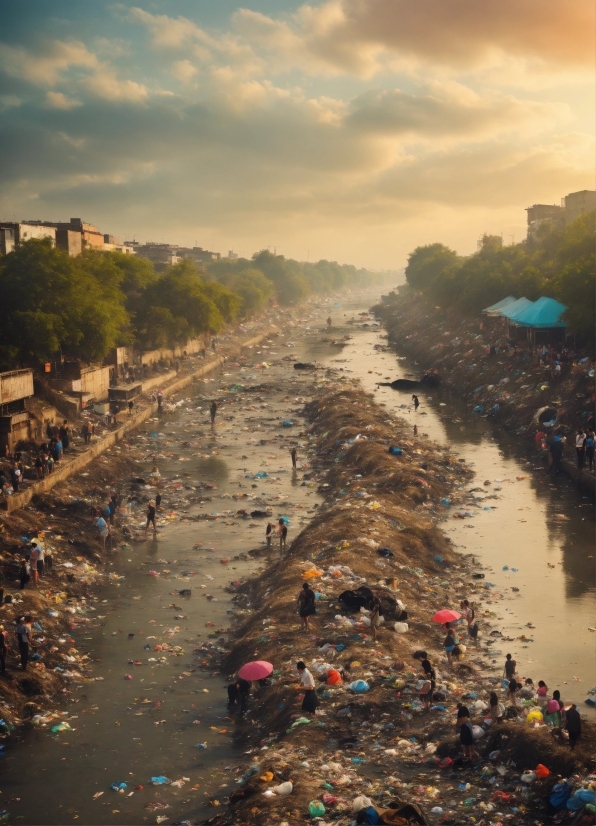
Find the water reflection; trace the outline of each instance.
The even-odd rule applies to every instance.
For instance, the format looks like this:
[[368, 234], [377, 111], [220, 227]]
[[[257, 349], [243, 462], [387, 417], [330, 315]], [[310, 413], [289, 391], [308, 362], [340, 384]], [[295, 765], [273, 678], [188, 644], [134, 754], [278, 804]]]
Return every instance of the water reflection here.
[[202, 481], [218, 482], [227, 479], [229, 475], [228, 465], [224, 460], [214, 456], [211, 456], [206, 458], [202, 457], [197, 460], [197, 469]]

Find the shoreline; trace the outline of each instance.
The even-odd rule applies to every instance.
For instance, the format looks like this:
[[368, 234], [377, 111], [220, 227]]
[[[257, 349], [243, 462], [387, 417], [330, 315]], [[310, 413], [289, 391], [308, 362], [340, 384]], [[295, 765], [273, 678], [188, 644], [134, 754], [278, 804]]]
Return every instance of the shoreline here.
[[[497, 403], [500, 409], [492, 420], [497, 426], [526, 440], [528, 432], [534, 435], [533, 418], [537, 410], [548, 407], [557, 409], [560, 423], [569, 428], [572, 436], [580, 420], [588, 420], [586, 410], [594, 409], [589, 397], [594, 393], [594, 379], [589, 376], [589, 368], [579, 364], [567, 365], [560, 380], [554, 384], [547, 367], [542, 368], [520, 353], [487, 356], [485, 350], [491, 344], [507, 337], [498, 333], [497, 320], [485, 320], [488, 329], [479, 330], [480, 319], [471, 319], [450, 311], [446, 315], [422, 296], [406, 288], [385, 297], [371, 309], [382, 322], [387, 332], [387, 343], [419, 362], [421, 372], [437, 369], [443, 386], [454, 392], [482, 415]], [[592, 494], [596, 493], [596, 475], [585, 470], [580, 471], [574, 461], [564, 458], [561, 466], [566, 475]], [[549, 459], [547, 451], [539, 451], [546, 466]]]
[[[27, 486], [25, 490], [7, 497], [2, 504], [2, 509], [9, 513], [23, 508], [37, 495], [48, 492], [61, 482], [65, 481], [78, 472], [145, 422], [157, 412], [157, 403], [145, 398], [146, 405], [140, 410], [132, 414], [115, 429], [110, 431], [92, 444], [82, 453], [73, 458], [69, 457], [48, 476]], [[142, 382], [142, 391], [145, 396], [152, 387], [163, 387], [164, 400], [166, 399], [224, 364], [227, 359], [237, 357], [245, 347], [254, 347], [270, 336], [278, 333], [279, 329], [273, 325], [267, 330], [245, 341], [222, 347], [223, 353], [207, 364], [203, 365], [180, 377], [173, 371], [165, 375]]]
[[[352, 823], [351, 800], [364, 792], [377, 808], [390, 807], [397, 797], [422, 806], [427, 814], [438, 805], [442, 810], [441, 823], [468, 823], [467, 814], [458, 810], [464, 799], [454, 802], [451, 774], [436, 774], [438, 758], [458, 759], [454, 724], [456, 700], [488, 699], [488, 689], [500, 685], [501, 668], [490, 658], [490, 634], [495, 631], [490, 596], [471, 557], [456, 553], [435, 521], [440, 515], [440, 499], [448, 495], [456, 499], [458, 482], [470, 480], [472, 473], [449, 455], [449, 448], [413, 438], [405, 421], [392, 418], [356, 385], [340, 390], [335, 385], [307, 405], [316, 473], [325, 501], [315, 519], [298, 535], [285, 559], [270, 555], [270, 568], [238, 589], [237, 604], [254, 609], [250, 618], [233, 628], [234, 643], [222, 669], [233, 673], [247, 659], [268, 659], [275, 665], [270, 687], [258, 689], [248, 713], [253, 727], [241, 742], [252, 747], [253, 764], [246, 769], [239, 789], [230, 796], [232, 812], [211, 822], [245, 825], [269, 822], [293, 823], [308, 817], [309, 801], [318, 800], [339, 823]], [[515, 723], [502, 723], [482, 741], [486, 755], [501, 746], [503, 764], [510, 758], [524, 761], [517, 772], [501, 764], [497, 782], [480, 782], [473, 768], [458, 766], [485, 811], [495, 789], [507, 789], [518, 782], [520, 771], [546, 761], [553, 772], [581, 771], [589, 765], [589, 745], [581, 754], [555, 745], [549, 731]], [[469, 646], [464, 659], [450, 670], [443, 662], [438, 633], [429, 623], [434, 609], [457, 606], [463, 597], [482, 603], [478, 611], [481, 645]], [[390, 616], [379, 631], [379, 643], [372, 644], [369, 629], [337, 603], [338, 593], [365, 583], [380, 594], [402, 600], [408, 613], [408, 631], [396, 633]], [[320, 705], [316, 715], [302, 713], [295, 698], [296, 661], [303, 658], [318, 682], [317, 666], [344, 670], [344, 686], [319, 684]], [[427, 649], [447, 698], [425, 715], [416, 697], [417, 668], [411, 652]], [[319, 596], [310, 634], [299, 631], [293, 605], [305, 573]], [[290, 797], [263, 797], [267, 790], [290, 779], [294, 785]], [[362, 695], [349, 690], [348, 683], [365, 679], [369, 689]], [[431, 787], [417, 780], [422, 765], [433, 774]], [[387, 452], [391, 444], [402, 446], [403, 454], [393, 457]], [[379, 548], [389, 548], [393, 556], [378, 555]], [[535, 804], [534, 795], [528, 794], [523, 804]], [[514, 824], [525, 820], [510, 815]]]

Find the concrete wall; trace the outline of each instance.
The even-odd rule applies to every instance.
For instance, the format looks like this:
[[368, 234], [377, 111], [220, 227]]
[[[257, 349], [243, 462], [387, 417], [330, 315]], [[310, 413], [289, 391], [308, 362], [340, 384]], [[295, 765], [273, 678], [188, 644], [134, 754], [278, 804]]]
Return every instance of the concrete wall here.
[[141, 354], [141, 363], [144, 365], [150, 365], [155, 362], [172, 359], [181, 358], [184, 352], [188, 354], [195, 354], [201, 351], [203, 347], [207, 347], [207, 337], [200, 336], [194, 339], [190, 340], [184, 345], [171, 349], [164, 348], [151, 351], [146, 351]]
[[81, 370], [81, 392], [84, 394], [90, 394], [95, 400], [100, 401], [107, 399], [110, 380], [110, 367], [101, 367], [99, 368], [85, 368]]
[[[152, 417], [157, 409], [157, 404], [150, 405], [128, 417], [122, 426], [91, 445], [84, 453], [72, 459], [68, 458], [48, 477], [32, 484], [22, 491], [6, 498], [4, 505], [7, 511], [12, 512], [26, 506], [35, 495], [48, 492], [58, 484], [85, 467], [98, 456], [114, 445], [126, 435]], [[219, 356], [191, 373], [173, 381], [164, 388], [164, 398], [180, 391], [197, 379], [207, 374], [224, 363], [224, 356]], [[277, 328], [269, 328], [268, 330], [250, 339], [237, 344], [226, 351], [226, 359], [237, 357], [246, 347], [257, 345], [276, 332]], [[162, 376], [161, 381], [167, 380], [168, 376]], [[175, 372], [168, 375], [175, 378]]]
[[0, 404], [4, 404], [21, 399], [27, 398], [33, 395], [34, 391], [33, 382], [33, 374], [31, 370], [24, 369], [8, 372], [0, 373]]

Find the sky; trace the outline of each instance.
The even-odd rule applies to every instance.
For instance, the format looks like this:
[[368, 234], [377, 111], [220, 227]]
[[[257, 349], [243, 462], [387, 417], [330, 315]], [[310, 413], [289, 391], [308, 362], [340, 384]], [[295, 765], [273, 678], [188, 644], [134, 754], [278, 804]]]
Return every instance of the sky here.
[[525, 238], [526, 207], [536, 203], [557, 203], [568, 192], [595, 188], [594, 157], [594, 5], [592, 0], [329, 0], [305, 4], [284, 0], [159, 0], [128, 2], [53, 0], [3, 0], [0, 48], [0, 219], [86, 220], [124, 240], [163, 241], [249, 255], [265, 246], [300, 260], [328, 259], [378, 269], [400, 269], [415, 246], [440, 240], [463, 254], [472, 253], [482, 232], [502, 234], [506, 244]]

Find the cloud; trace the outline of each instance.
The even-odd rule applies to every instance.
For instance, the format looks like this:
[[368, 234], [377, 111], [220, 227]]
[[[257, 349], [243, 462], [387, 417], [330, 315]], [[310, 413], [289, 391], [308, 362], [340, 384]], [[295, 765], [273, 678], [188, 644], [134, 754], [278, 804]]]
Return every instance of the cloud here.
[[48, 106], [57, 109], [67, 110], [81, 105], [80, 101], [67, 97], [63, 92], [48, 91], [46, 94], [46, 102]]
[[247, 41], [292, 61], [306, 71], [348, 72], [367, 77], [379, 72], [405, 65], [414, 59], [416, 66], [441, 64], [453, 70], [464, 71], [512, 58], [534, 60], [553, 69], [568, 66], [593, 67], [594, 47], [594, 8], [591, 0], [575, 0], [569, 4], [556, 0], [489, 0], [473, 3], [467, 0], [353, 0], [328, 0], [319, 6], [303, 5], [289, 18], [280, 19], [242, 8], [233, 16], [236, 27]]
[[23, 79], [35, 85], [42, 86], [55, 86], [61, 79], [64, 73], [74, 67], [83, 67], [91, 70], [98, 66], [98, 61], [95, 55], [88, 50], [84, 43], [77, 41], [66, 42], [55, 40], [42, 44], [38, 50], [28, 50], [21, 46], [12, 46], [5, 43], [0, 43], [0, 66], [8, 75]]
[[126, 101], [131, 102], [141, 102], [146, 100], [149, 93], [146, 86], [131, 80], [120, 80], [113, 69], [107, 67], [103, 67], [82, 81], [81, 85], [90, 92], [98, 97], [111, 101], [120, 102]]
[[173, 65], [171, 70], [173, 75], [182, 82], [188, 82], [194, 78], [198, 70], [189, 60], [185, 59], [185, 60], [176, 61]]

